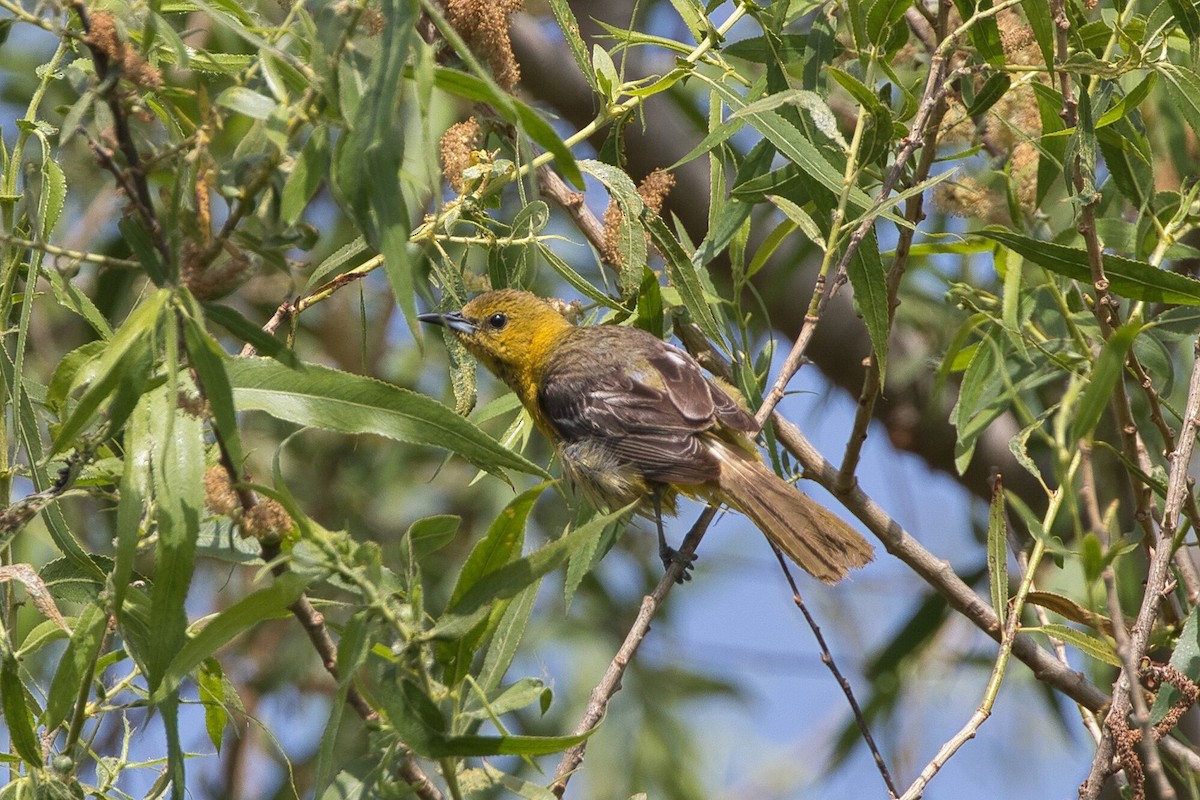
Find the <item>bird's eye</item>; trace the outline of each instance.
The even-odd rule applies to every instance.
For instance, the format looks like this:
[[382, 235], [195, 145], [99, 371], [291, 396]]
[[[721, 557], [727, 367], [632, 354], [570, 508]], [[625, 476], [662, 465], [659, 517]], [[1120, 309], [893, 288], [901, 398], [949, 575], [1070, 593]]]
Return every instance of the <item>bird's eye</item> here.
[[508, 321], [507, 315], [503, 313], [495, 313], [489, 317], [487, 321], [489, 326], [493, 329], [498, 330], [502, 329], [506, 325]]

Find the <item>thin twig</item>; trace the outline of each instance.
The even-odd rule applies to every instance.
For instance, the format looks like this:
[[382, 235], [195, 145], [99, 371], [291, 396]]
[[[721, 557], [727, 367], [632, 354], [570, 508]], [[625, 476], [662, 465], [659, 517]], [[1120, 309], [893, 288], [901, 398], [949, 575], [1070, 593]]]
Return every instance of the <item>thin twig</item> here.
[[137, 268], [141, 266], [139, 262], [95, 253], [76, 250], [61, 247], [40, 241], [31, 240], [0, 233], [0, 242], [8, 245], [40, 251], [57, 258], [64, 258], [74, 262], [82, 262], [93, 263], [104, 268]]
[[[857, 485], [839, 496], [839, 501], [883, 543], [885, 548], [946, 599], [953, 608], [975, 626], [998, 642], [1002, 636], [1000, 621], [994, 610], [956, 574], [947, 561], [931, 553]], [[1018, 634], [1013, 641], [1013, 654], [1030, 668], [1037, 679], [1053, 687], [1086, 708], [1097, 711], [1105, 707], [1109, 698], [1081, 673], [1060, 662], [1027, 634]], [[795, 458], [803, 468], [805, 477], [832, 491], [839, 473], [791, 422], [774, 412], [772, 422], [779, 444]], [[691, 326], [681, 326], [678, 332], [686, 347], [716, 374], [728, 379], [732, 375], [728, 363], [705, 342], [701, 333]], [[1190, 762], [1200, 766], [1200, 756]]]
[[[672, 562], [652, 593], [644, 598], [638, 614], [623, 642], [600, 681], [592, 690], [587, 708], [573, 735], [582, 735], [592, 730], [603, 717], [612, 698], [621, 687], [621, 679], [649, 630], [651, 621], [657, 610], [683, 574], [686, 562], [694, 553], [716, 513], [716, 507], [710, 505], [700, 515], [683, 541], [679, 553], [684, 558]], [[583, 760], [587, 744], [586, 740], [565, 751], [559, 763], [549, 791], [562, 798], [568, 782]]]
[[[1172, 557], [1172, 544], [1180, 519], [1181, 511], [1188, 494], [1188, 472], [1200, 417], [1200, 339], [1194, 346], [1194, 360], [1178, 447], [1172, 456], [1160, 538], [1152, 555], [1146, 580], [1146, 588], [1137, 617], [1129, 632], [1128, 654], [1139, 659], [1145, 654], [1151, 631], [1163, 598]], [[1106, 727], [1106, 735], [1098, 746], [1089, 775], [1080, 788], [1080, 797], [1084, 800], [1094, 800], [1098, 797], [1113, 756], [1114, 745]], [[1130, 713], [1135, 682], [1124, 670], [1114, 686], [1110, 714], [1122, 720]], [[1173, 740], [1163, 739], [1164, 745]]]
[[[882, 206], [902, 175], [909, 160], [923, 138], [936, 106], [946, 90], [944, 82], [947, 60], [940, 51], [932, 57], [925, 89], [912, 128], [912, 134], [902, 141], [893, 164], [883, 181], [877, 194], [877, 204]], [[819, 298], [815, 313], [806, 314], [797, 338], [782, 367], [778, 378], [765, 396], [756, 416], [761, 427], [784, 395], [787, 385], [803, 363], [805, 353], [813, 335], [821, 313], [840, 285], [836, 279], [828, 292], [824, 292], [824, 276], [820, 276], [813, 296]], [[875, 216], [868, 215], [850, 237], [834, 272], [835, 276], [843, 275], [867, 235], [874, 226]]]
[[771, 543], [772, 548], [793, 594], [793, 601], [804, 617], [818, 644], [821, 661], [831, 672], [848, 701], [860, 732], [874, 760], [884, 782], [892, 798], [898, 797], [898, 793], [889, 770], [877, 746], [866, 719], [854, 695], [853, 690], [848, 680], [838, 668], [819, 626], [804, 602], [784, 555], [778, 547]]
[[125, 160], [125, 169], [118, 166], [104, 148], [93, 148], [101, 158], [101, 163], [118, 181], [126, 191], [134, 208], [145, 224], [154, 246], [162, 256], [164, 265], [173, 262], [171, 251], [156, 212], [144, 168], [129, 125], [128, 114], [119, 92], [119, 79], [124, 76], [110, 74], [113, 64], [108, 52], [91, 38], [92, 30], [91, 19], [85, 3], [80, 0], [73, 0], [71, 7], [79, 18], [84, 34], [83, 40], [90, 50], [99, 84], [98, 91], [112, 113], [114, 138]]

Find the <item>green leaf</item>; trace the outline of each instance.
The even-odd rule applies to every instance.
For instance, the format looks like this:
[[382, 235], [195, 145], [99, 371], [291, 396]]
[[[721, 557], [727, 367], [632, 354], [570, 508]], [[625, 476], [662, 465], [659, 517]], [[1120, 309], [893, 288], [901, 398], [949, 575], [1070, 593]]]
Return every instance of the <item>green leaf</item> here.
[[271, 585], [252, 592], [210, 619], [196, 635], [189, 637], [177, 651], [151, 698], [152, 703], [163, 702], [189, 674], [235, 637], [264, 620], [284, 616], [286, 611], [304, 592], [309, 579], [295, 572], [288, 572], [276, 578]]
[[230, 109], [253, 119], [262, 120], [268, 119], [277, 107], [276, 101], [271, 98], [243, 86], [231, 86], [223, 91], [216, 99], [216, 104]]
[[236, 694], [231, 682], [226, 678], [219, 662], [214, 657], [205, 660], [197, 671], [196, 682], [199, 699], [204, 708], [205, 720], [205, 728], [216, 753], [220, 753], [224, 732], [230, 717], [227, 705], [227, 699], [231, 694], [236, 700]]
[[1088, 384], [1081, 397], [1072, 418], [1071, 438], [1076, 441], [1086, 438], [1090, 438], [1103, 413], [1112, 400], [1115, 389], [1124, 372], [1125, 362], [1130, 348], [1140, 329], [1140, 324], [1129, 323], [1116, 330], [1103, 347], [1089, 377]]
[[990, 64], [1000, 66], [1005, 64], [1004, 52], [995, 15], [975, 19], [976, 12], [990, 11], [993, 7], [992, 0], [954, 0], [963, 21], [971, 21], [970, 32], [972, 44], [980, 57]]
[[1193, 70], [1162, 60], [1155, 65], [1166, 80], [1167, 93], [1173, 106], [1179, 111], [1191, 127], [1195, 136], [1200, 136], [1200, 76]]
[[431, 638], [453, 638], [474, 627], [487, 613], [494, 601], [512, 597], [564, 562], [594, 535], [596, 527], [603, 527], [619, 519], [630, 512], [636, 503], [607, 514], [599, 515], [590, 522], [527, 556], [508, 563], [476, 580], [467, 592], [458, 599], [451, 612], [447, 612], [426, 634]]
[[587, 739], [596, 728], [580, 735], [560, 736], [449, 736], [444, 733], [444, 723], [432, 702], [408, 681], [401, 681], [397, 691], [382, 692], [386, 716], [399, 733], [402, 741], [420, 756], [431, 758], [446, 758], [476, 756], [507, 755], [535, 756], [561, 752]]
[[595, 160], [580, 160], [579, 167], [585, 172], [598, 179], [605, 187], [622, 212], [618, 232], [617, 248], [620, 258], [621, 276], [621, 296], [623, 301], [630, 301], [638, 286], [630, 277], [640, 278], [642, 267], [646, 265], [648, 260], [645, 229], [643, 223], [645, 207], [634, 183], [623, 170]]
[[[549, 484], [543, 482], [513, 499], [500, 513], [491, 525], [487, 533], [473, 548], [459, 575], [447, 606], [447, 612], [454, 613], [458, 603], [482, 580], [520, 557], [523, 546], [526, 522], [533, 505]], [[459, 637], [450, 646], [445, 656], [446, 666], [442, 681], [454, 688], [465, 678], [474, 659], [475, 651], [488, 634], [488, 626], [481, 620], [469, 632]], [[506, 607], [506, 600], [498, 599], [488, 616], [497, 624]]]
[[1188, 40], [1194, 43], [1200, 36], [1200, 14], [1197, 10], [1195, 0], [1166, 0], [1180, 28]]
[[134, 309], [110, 341], [100, 358], [95, 369], [96, 376], [56, 435], [50, 456], [57, 454], [76, 444], [76, 439], [98, 410], [128, 375], [131, 368], [143, 362], [135, 354], [146, 351], [159, 322], [160, 315], [169, 296], [168, 290], [160, 290], [151, 294]]
[[580, 71], [588, 82], [594, 92], [601, 93], [590, 64], [586, 46], [581, 36], [578, 22], [569, 3], [565, 0], [550, 0], [549, 4], [565, 41]]
[[[1103, 259], [1105, 274], [1110, 283], [1109, 289], [1116, 294], [1134, 300], [1182, 305], [1200, 305], [1200, 282], [1177, 273], [1155, 268], [1148, 263], [1105, 253]], [[1092, 278], [1086, 251], [1029, 238], [996, 226], [989, 226], [975, 233], [998, 242], [1020, 254], [1030, 261], [1071, 279], [1090, 285]]]
[[326, 177], [331, 156], [329, 136], [329, 129], [323, 125], [315, 128], [300, 152], [290, 173], [285, 181], [280, 201], [280, 219], [288, 227], [298, 221], [322, 182]]
[[580, 191], [584, 188], [583, 178], [573, 155], [551, 125], [536, 111], [510, 94], [504, 93], [480, 79], [457, 70], [440, 67], [434, 70], [435, 83], [439, 89], [473, 101], [487, 103], [507, 121], [521, 128], [531, 139], [553, 155], [557, 170]]
[[872, 225], [848, 265], [847, 271], [857, 304], [862, 314], [875, 354], [882, 383], [886, 375], [890, 330], [889, 319], [889, 302], [885, 270], [879, 255], [878, 242]]
[[712, 293], [706, 291], [707, 275], [689, 259], [678, 240], [660, 217], [654, 216], [647, 222], [653, 243], [666, 260], [668, 273], [672, 285], [677, 291], [692, 321], [696, 323], [710, 342], [719, 347], [724, 347], [724, 338], [711, 301]]
[[1074, 647], [1086, 655], [1111, 666], [1119, 668], [1122, 664], [1112, 644], [1095, 636], [1083, 632], [1077, 629], [1058, 623], [1049, 623], [1045, 625], [1020, 629], [1025, 633], [1042, 633]]
[[610, 55], [599, 43], [593, 45], [591, 70], [592, 80], [598, 88], [599, 94], [609, 102], [616, 101], [617, 89], [621, 83], [616, 67]]
[[504, 508], [490, 526], [488, 532], [473, 548], [459, 575], [447, 606], [448, 610], [453, 611], [461, 600], [484, 578], [519, 557], [524, 541], [524, 534], [526, 522], [533, 505], [550, 483], [542, 483], [517, 496]]
[[[774, 110], [754, 111], [737, 95], [720, 83], [712, 83], [713, 88], [719, 93], [726, 104], [765, 136], [778, 150], [784, 156], [793, 162], [804, 174], [837, 196], [842, 193], [844, 177], [841, 170], [834, 167], [804, 135], [781, 114]], [[853, 215], [861, 214], [875, 205], [870, 197], [858, 187], [850, 187], [847, 205]]]
[[208, 303], [203, 305], [205, 317], [210, 321], [223, 327], [240, 340], [251, 345], [257, 354], [275, 359], [286, 366], [294, 366], [299, 363], [294, 353], [286, 344], [267, 333], [258, 326], [252, 323], [237, 311], [227, 306], [214, 303]]
[[53, 730], [64, 721], [76, 702], [86, 702], [87, 690], [92, 682], [95, 665], [107, 627], [107, 616], [101, 604], [93, 602], [87, 605], [76, 619], [70, 640], [54, 674], [42, 718], [46, 730]]
[[413, 547], [414, 556], [419, 560], [440, 549], [451, 542], [457, 534], [461, 526], [462, 518], [456, 515], [444, 514], [422, 518], [416, 521], [408, 528], [405, 535]]
[[461, 455], [480, 468], [504, 479], [504, 469], [510, 469], [546, 477], [544, 470], [501, 444], [469, 422], [441, 404], [423, 395], [369, 378], [311, 364], [292, 370], [268, 359], [238, 358], [226, 365], [238, 410], [260, 410], [279, 418], [302, 425], [349, 434], [371, 433], [402, 442], [445, 448]]
[[1007, 93], [1011, 85], [1011, 80], [1007, 74], [998, 73], [990, 76], [976, 94], [974, 99], [967, 111], [967, 115], [971, 117], [977, 117], [984, 114]]
[[993, 487], [989, 513], [989, 519], [987, 543], [987, 561], [992, 604], [999, 618], [1001, 629], [1005, 627], [1008, 608], [1009, 585], [1007, 568], [1008, 554], [1008, 544], [1004, 496], [1002, 480], [997, 476]]
[[7, 724], [10, 746], [30, 767], [41, 768], [43, 764], [40, 747], [34, 729], [32, 717], [26, 701], [25, 689], [20, 680], [18, 663], [11, 655], [0, 660], [0, 704]]
[[563, 259], [542, 243], [537, 244], [539, 258], [543, 260], [576, 291], [602, 307], [617, 309], [622, 308], [620, 303], [597, 289], [577, 272]]
[[877, 46], [881, 45], [893, 34], [893, 27], [903, 19], [905, 11], [912, 4], [912, 0], [870, 0], [867, 4], [865, 23], [866, 27], [866, 32], [871, 43]]
[[[194, 552], [204, 508], [205, 443], [201, 421], [176, 407], [176, 399], [169, 386], [156, 392], [150, 418], [151, 458], [157, 534], [153, 591], [151, 592], [148, 625], [152, 635], [144, 655], [148, 688], [154, 694], [186, 640], [187, 618], [185, 604], [194, 567]], [[161, 703], [166, 697], [159, 691], [155, 700]]]
[[[515, 656], [532, 612], [538, 594], [539, 584], [534, 583], [515, 595], [507, 606], [493, 632], [477, 678], [478, 684], [485, 693], [490, 694], [498, 688]], [[473, 701], [469, 699], [465, 707], [470, 708]]]
[[116, 535], [114, 567], [110, 577], [114, 608], [119, 622], [124, 620], [124, 598], [133, 577], [133, 565], [140, 536], [143, 515], [146, 511], [146, 501], [149, 496], [149, 467], [151, 455], [150, 410], [153, 404], [153, 395], [145, 395], [132, 414], [123, 441], [125, 456], [115, 523]]
[[204, 328], [199, 321], [189, 314], [181, 314], [189, 362], [195, 371], [198, 384], [212, 411], [212, 421], [234, 469], [241, 471], [245, 464], [231, 388], [225, 368], [230, 358]]

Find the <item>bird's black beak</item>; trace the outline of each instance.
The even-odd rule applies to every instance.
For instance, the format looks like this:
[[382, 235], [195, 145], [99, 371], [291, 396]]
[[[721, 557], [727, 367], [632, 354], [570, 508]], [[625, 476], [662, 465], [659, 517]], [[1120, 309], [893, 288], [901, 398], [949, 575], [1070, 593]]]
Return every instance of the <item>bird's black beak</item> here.
[[460, 311], [452, 312], [431, 312], [418, 315], [419, 321], [442, 326], [448, 328], [456, 333], [469, 335], [475, 333], [478, 329], [476, 324], [464, 317]]

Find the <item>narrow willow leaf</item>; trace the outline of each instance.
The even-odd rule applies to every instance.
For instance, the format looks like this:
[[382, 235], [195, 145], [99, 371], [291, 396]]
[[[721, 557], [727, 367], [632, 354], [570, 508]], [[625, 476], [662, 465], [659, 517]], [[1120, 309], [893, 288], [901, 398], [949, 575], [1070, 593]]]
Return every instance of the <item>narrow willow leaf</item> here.
[[487, 103], [505, 119], [523, 130], [534, 141], [554, 156], [556, 168], [570, 183], [580, 190], [584, 188], [583, 179], [575, 159], [566, 145], [551, 125], [535, 110], [511, 95], [476, 77], [457, 70], [440, 67], [434, 70], [435, 83], [439, 89], [473, 101]]
[[1129, 323], [1115, 331], [1103, 347], [1089, 377], [1087, 386], [1080, 398], [1072, 420], [1071, 438], [1076, 441], [1090, 437], [1105, 410], [1112, 400], [1114, 392], [1124, 372], [1125, 362], [1130, 348], [1140, 329], [1140, 325]]
[[93, 602], [86, 606], [76, 619], [70, 640], [54, 674], [42, 718], [43, 724], [47, 730], [54, 730], [66, 719], [67, 715], [93, 680], [93, 673], [101, 644], [107, 629], [107, 616], [100, 604]]
[[194, 669], [235, 637], [261, 621], [283, 616], [286, 609], [298, 599], [306, 587], [308, 578], [293, 571], [276, 578], [271, 585], [253, 592], [222, 611], [206, 623], [198, 633], [188, 638], [176, 652], [151, 698], [152, 703], [163, 702]]
[[342, 246], [318, 265], [311, 274], [305, 284], [305, 290], [307, 291], [337, 275], [347, 271], [346, 265], [370, 251], [364, 238], [360, 236]]
[[[150, 420], [151, 440], [151, 471], [153, 482], [155, 519], [157, 530], [154, 583], [150, 599], [149, 628], [153, 633], [145, 654], [147, 686], [154, 694], [166, 675], [168, 668], [186, 641], [187, 618], [185, 604], [195, 564], [194, 553], [204, 509], [205, 444], [201, 421], [176, 407], [176, 399], [168, 387], [157, 392]], [[154, 695], [159, 702], [166, 698], [161, 692]]]
[[1200, 136], [1200, 75], [1191, 69], [1163, 61], [1156, 66], [1166, 80], [1167, 93], [1176, 109], [1180, 112], [1191, 127], [1196, 136]]
[[460, 572], [446, 609], [453, 611], [461, 600], [485, 577], [519, 557], [523, 546], [526, 521], [533, 505], [550, 483], [542, 483], [517, 496], [504, 508], [492, 523], [487, 533], [473, 548]]
[[216, 753], [220, 754], [225, 729], [230, 717], [225, 698], [228, 691], [233, 687], [225, 676], [220, 664], [214, 657], [204, 661], [196, 674], [196, 683], [199, 699], [204, 708], [205, 722], [205, 729]]
[[1052, 592], [1040, 591], [1030, 591], [1026, 597], [1026, 603], [1039, 606], [1055, 613], [1069, 620], [1089, 627], [1106, 635], [1112, 635], [1112, 624], [1109, 618], [1094, 611], [1089, 610], [1070, 598]]
[[[354, 684], [354, 677], [369, 655], [372, 644], [368, 619], [370, 612], [361, 611], [351, 616], [343, 628], [337, 651], [338, 675], [338, 686], [335, 701], [331, 704], [329, 719], [323, 731], [316, 761], [315, 797], [323, 797], [325, 787], [333, 780], [333, 771], [336, 767], [335, 756], [335, 746], [343, 717], [347, 695]], [[342, 800], [343, 795], [337, 795], [338, 800]]]
[[182, 319], [188, 358], [211, 409], [213, 425], [234, 468], [240, 472], [245, 464], [231, 387], [225, 369], [229, 357], [220, 346], [193, 316], [184, 313]]
[[26, 700], [26, 693], [19, 676], [19, 668], [15, 659], [10, 655], [0, 660], [0, 707], [3, 711], [11, 748], [31, 767], [40, 769], [43, 765], [40, 746], [34, 731], [33, 721]]
[[102, 405], [116, 390], [131, 368], [139, 360], [132, 355], [139, 350], [145, 351], [156, 327], [169, 294], [167, 290], [160, 290], [151, 294], [134, 309], [113, 337], [97, 363], [95, 377], [57, 433], [50, 455], [54, 455], [73, 445], [76, 439]]
[[880, 375], [881, 383], [885, 380], [888, 360], [890, 328], [889, 322], [890, 314], [886, 275], [880, 256], [874, 226], [870, 227], [848, 264], [847, 271], [856, 302], [861, 313], [871, 341]]
[[227, 306], [211, 303], [204, 305], [204, 312], [208, 320], [221, 326], [240, 340], [251, 345], [257, 354], [270, 357], [287, 366], [294, 366], [298, 364], [295, 354], [285, 343], [268, 334], [237, 311]]
[[[1155, 268], [1148, 263], [1105, 253], [1103, 257], [1105, 273], [1110, 283], [1109, 289], [1116, 294], [1130, 299], [1181, 305], [1200, 305], [1200, 282], [1180, 274]], [[1071, 279], [1090, 285], [1092, 278], [1086, 251], [1029, 238], [995, 226], [989, 226], [976, 234], [998, 242], [1020, 254], [1030, 261]]]
[[[780, 209], [789, 220], [804, 234], [807, 239], [817, 245], [821, 250], [825, 250], [827, 246], [823, 236], [817, 225], [810, 215], [800, 206], [784, 196], [769, 194], [765, 198]], [[755, 271], [753, 267], [759, 260], [757, 255], [751, 265], [751, 272]]]
[[[745, 112], [745, 118], [755, 129], [759, 131], [786, 157], [814, 181], [838, 197], [842, 193], [844, 177], [841, 170], [834, 167], [806, 137], [776, 110], [757, 112]], [[852, 215], [860, 214], [873, 206], [873, 202], [867, 194], [856, 186], [849, 189], [848, 205]], [[744, 100], [720, 83], [709, 83], [721, 96], [723, 101], [736, 113], [748, 108]]]
[[591, 522], [524, 557], [511, 562], [481, 578], [455, 603], [453, 612], [446, 613], [426, 634], [431, 638], [452, 638], [470, 630], [487, 612], [494, 601], [512, 597], [564, 562], [594, 535], [594, 528], [606, 526], [632, 511], [634, 503], [627, 507], [597, 517]]
[[684, 251], [679, 242], [661, 218], [655, 216], [649, 220], [649, 228], [653, 242], [666, 259], [669, 276], [691, 318], [701, 329], [710, 342], [717, 346], [724, 347], [724, 339], [710, 300], [710, 293], [706, 292], [700, 273]]
[[274, 361], [255, 358], [232, 360], [227, 367], [238, 410], [262, 410], [276, 417], [302, 425], [349, 434], [371, 433], [404, 442], [445, 448], [461, 455], [480, 468], [502, 478], [506, 468], [546, 477], [545, 471], [522, 456], [506, 448], [470, 422], [431, 398], [372, 379], [310, 364], [292, 370]]
[[417, 754], [429, 758], [445, 758], [475, 756], [506, 755], [534, 756], [560, 752], [587, 739], [596, 728], [580, 735], [554, 736], [451, 736], [445, 734], [433, 717], [436, 711], [430, 700], [408, 681], [402, 681], [398, 690], [381, 693], [385, 710], [390, 721], [400, 735], [401, 740]]
[[998, 473], [994, 480], [990, 505], [987, 544], [987, 561], [992, 604], [999, 618], [1001, 629], [1005, 628], [1008, 610], [1009, 584], [1007, 567], [1008, 551], [1007, 525], [1002, 477]]
[[565, 0], [550, 0], [550, 6], [564, 39], [578, 67], [594, 92], [600, 93], [599, 87], [591, 70], [586, 46], [581, 36], [579, 24], [569, 3]]
[[1045, 625], [1028, 628], [1022, 628], [1022, 633], [1041, 633], [1070, 645], [1087, 655], [1113, 667], [1121, 668], [1122, 664], [1113, 645], [1109, 642], [1059, 623], [1049, 623]]
[[126, 428], [124, 439], [124, 465], [119, 487], [120, 491], [116, 516], [116, 550], [112, 575], [113, 606], [119, 623], [124, 619], [123, 602], [133, 575], [133, 565], [140, 536], [143, 516], [150, 493], [149, 474], [151, 452], [150, 411], [154, 396], [146, 394], [135, 409]]
[[301, 150], [291, 171], [285, 181], [280, 201], [280, 220], [286, 225], [293, 225], [298, 221], [327, 174], [331, 153], [328, 126], [318, 126], [314, 130]]
[[159, 706], [158, 710], [161, 715], [167, 741], [167, 767], [166, 774], [171, 780], [171, 800], [186, 800], [187, 796], [185, 765], [185, 754], [183, 749], [179, 731], [178, 697], [173, 695]]
[[[514, 498], [500, 513], [492, 523], [487, 533], [473, 548], [460, 572], [447, 607], [448, 613], [455, 613], [457, 605], [472, 589], [488, 576], [520, 558], [525, 539], [526, 522], [534, 504], [550, 483], [542, 483]], [[507, 599], [497, 598], [487, 616], [491, 624], [485, 624], [482, 620], [468, 632], [442, 648], [442, 654], [445, 665], [442, 681], [451, 687], [456, 687], [465, 678], [474, 662], [476, 650], [499, 622], [507, 606]]]
[[620, 259], [622, 300], [630, 301], [638, 284], [630, 278], [640, 280], [641, 270], [648, 262], [645, 228], [643, 222], [645, 206], [634, 183], [623, 170], [601, 162], [588, 159], [579, 161], [580, 169], [598, 179], [605, 187], [622, 212], [618, 228], [617, 248]]
[[539, 585], [533, 584], [515, 595], [505, 610], [493, 633], [476, 681], [485, 693], [491, 693], [498, 688], [513, 660], [523, 637], [537, 597]]

